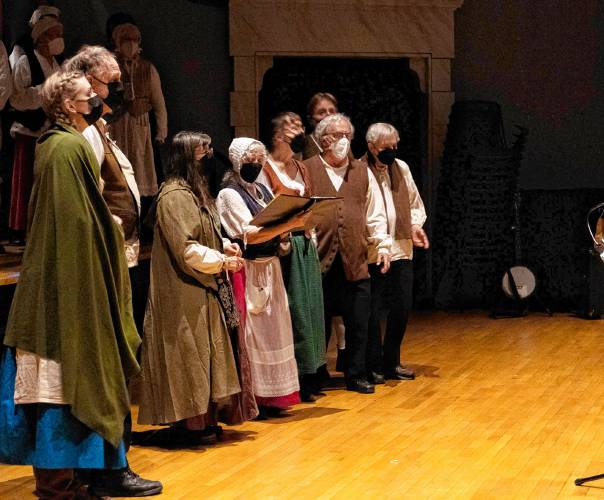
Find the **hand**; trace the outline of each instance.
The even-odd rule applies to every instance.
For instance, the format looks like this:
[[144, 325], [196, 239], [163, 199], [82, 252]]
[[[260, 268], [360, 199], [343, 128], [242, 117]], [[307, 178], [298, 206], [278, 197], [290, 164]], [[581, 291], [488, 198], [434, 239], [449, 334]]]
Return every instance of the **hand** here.
[[223, 268], [229, 271], [238, 272], [243, 266], [244, 261], [241, 257], [233, 256], [227, 256], [224, 261]]
[[381, 268], [381, 273], [384, 274], [388, 272], [390, 268], [390, 254], [380, 253], [378, 253], [377, 260], [377, 265], [382, 267]]
[[411, 229], [411, 233], [412, 239], [414, 246], [426, 249], [427, 250], [430, 245], [428, 238], [424, 230], [420, 226], [416, 225], [412, 225]]
[[238, 244], [236, 243], [230, 243], [226, 245], [224, 245], [224, 254], [228, 256], [242, 257], [242, 252]]
[[155, 138], [155, 142], [160, 145], [165, 143], [165, 141], [166, 137], [164, 136], [157, 135]]

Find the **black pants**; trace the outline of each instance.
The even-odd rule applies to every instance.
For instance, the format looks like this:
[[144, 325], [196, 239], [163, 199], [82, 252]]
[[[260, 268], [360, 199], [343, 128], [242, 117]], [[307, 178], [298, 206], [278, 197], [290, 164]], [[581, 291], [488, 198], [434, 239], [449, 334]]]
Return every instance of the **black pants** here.
[[369, 279], [354, 281], [347, 281], [339, 254], [338, 254], [330, 269], [323, 277], [323, 284], [324, 306], [326, 339], [328, 344], [331, 332], [331, 318], [338, 315], [342, 315], [346, 331], [346, 345], [345, 374], [347, 379], [360, 378], [365, 378], [366, 372], [365, 367], [371, 288]]
[[[380, 268], [376, 265], [369, 265], [371, 280], [371, 309], [369, 321], [367, 355], [367, 370], [379, 373], [392, 370], [400, 364], [400, 348], [405, 332], [412, 303], [413, 268], [412, 261], [405, 259], [392, 261], [390, 269], [386, 274], [382, 274]], [[380, 318], [386, 318], [386, 328], [383, 343], [381, 339]]]

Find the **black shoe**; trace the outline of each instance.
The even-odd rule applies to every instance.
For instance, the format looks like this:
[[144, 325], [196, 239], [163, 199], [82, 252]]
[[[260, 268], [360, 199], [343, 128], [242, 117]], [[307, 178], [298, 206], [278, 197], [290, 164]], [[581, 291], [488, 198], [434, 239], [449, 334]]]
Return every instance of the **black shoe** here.
[[370, 394], [375, 392], [375, 388], [373, 384], [369, 383], [366, 379], [349, 379], [346, 384], [347, 390], [354, 391], [365, 394]]
[[311, 389], [307, 389], [303, 390], [301, 389], [299, 395], [300, 393], [300, 398], [301, 402], [308, 403], [312, 403], [316, 402], [316, 398], [310, 390]]
[[385, 371], [384, 375], [386, 379], [401, 380], [415, 380], [415, 372], [408, 368], [403, 367], [399, 365], [392, 370]]
[[88, 489], [90, 494], [101, 497], [107, 496], [112, 497], [141, 497], [161, 494], [163, 488], [161, 482], [148, 480], [142, 478], [131, 470], [129, 466], [123, 469], [103, 471], [93, 479]]
[[383, 374], [377, 372], [371, 371], [368, 380], [372, 383], [376, 385], [380, 385], [385, 383], [385, 378]]

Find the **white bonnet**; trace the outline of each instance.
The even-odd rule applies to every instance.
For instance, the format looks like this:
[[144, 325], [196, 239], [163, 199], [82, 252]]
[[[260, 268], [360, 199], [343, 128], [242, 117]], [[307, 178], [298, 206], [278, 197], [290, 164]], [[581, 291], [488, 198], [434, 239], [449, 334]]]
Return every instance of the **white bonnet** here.
[[60, 9], [53, 6], [44, 5], [38, 7], [33, 13], [28, 24], [31, 29], [36, 24], [43, 18], [48, 16], [53, 17], [58, 20], [60, 16]]
[[266, 154], [266, 149], [263, 143], [253, 138], [240, 137], [234, 139], [229, 147], [229, 159], [233, 165], [233, 169], [238, 172], [241, 167], [242, 159], [246, 153], [254, 146], [260, 146], [264, 151], [265, 156]]

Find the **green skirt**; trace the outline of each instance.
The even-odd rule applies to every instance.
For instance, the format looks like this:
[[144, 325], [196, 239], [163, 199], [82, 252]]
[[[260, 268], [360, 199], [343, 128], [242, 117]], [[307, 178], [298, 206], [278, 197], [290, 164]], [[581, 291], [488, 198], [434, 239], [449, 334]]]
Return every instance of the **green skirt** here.
[[291, 240], [292, 252], [282, 259], [282, 266], [287, 292], [294, 336], [295, 357], [297, 362], [299, 375], [314, 374], [326, 361], [325, 329], [323, 301], [322, 280], [318, 255], [314, 244], [302, 234], [292, 236]]

